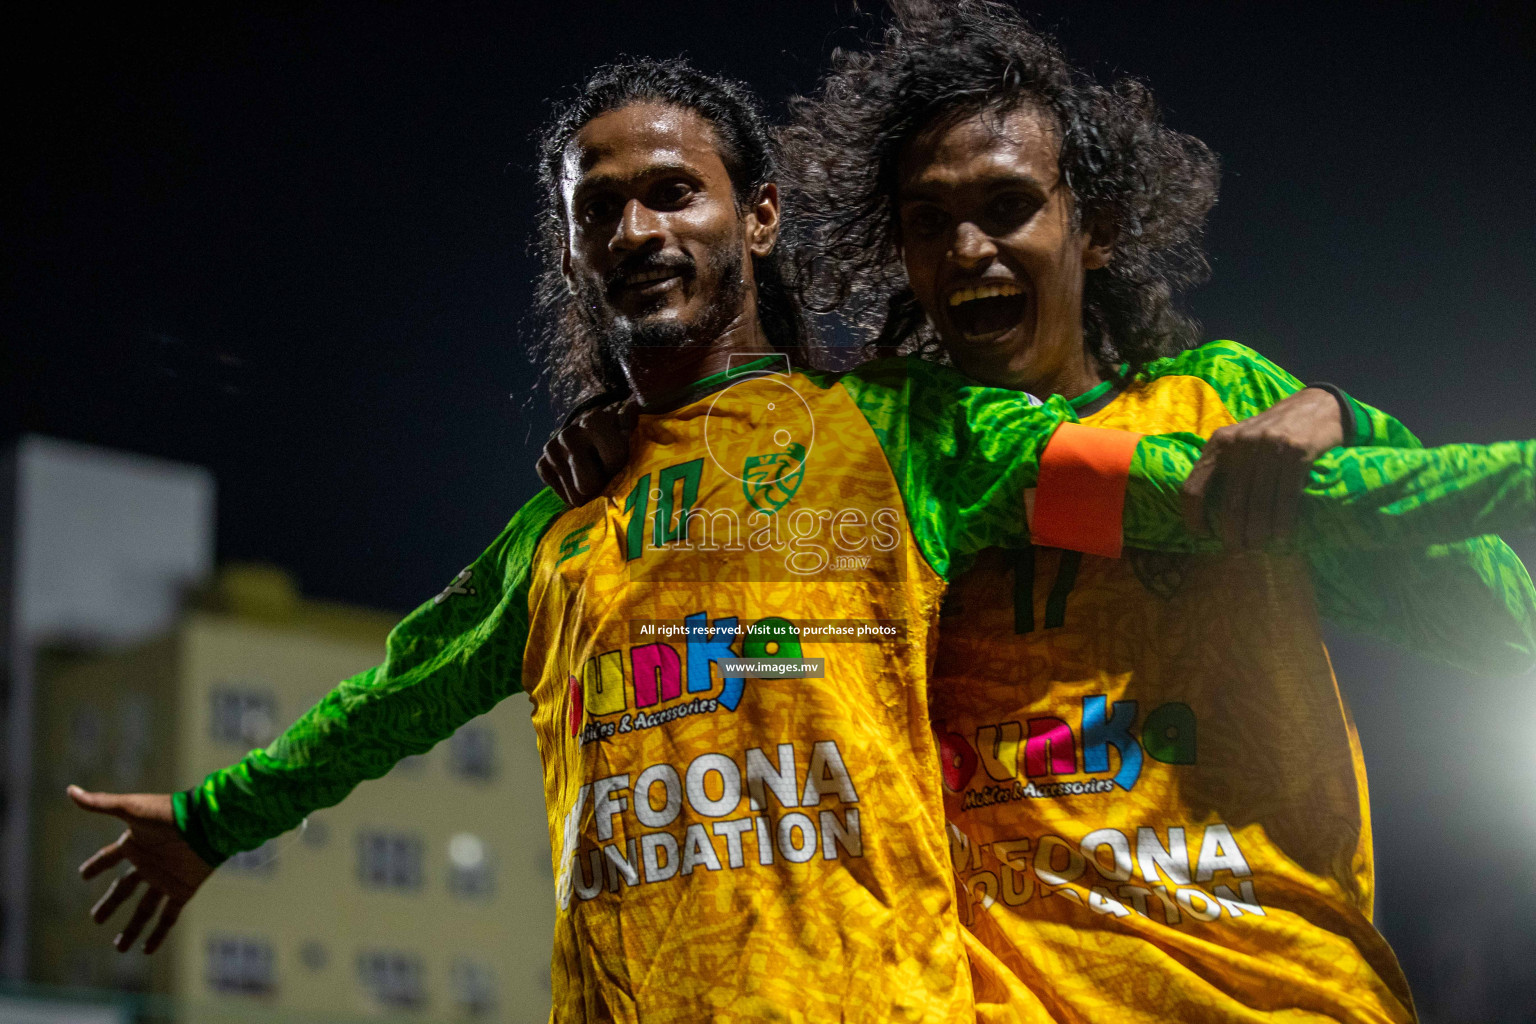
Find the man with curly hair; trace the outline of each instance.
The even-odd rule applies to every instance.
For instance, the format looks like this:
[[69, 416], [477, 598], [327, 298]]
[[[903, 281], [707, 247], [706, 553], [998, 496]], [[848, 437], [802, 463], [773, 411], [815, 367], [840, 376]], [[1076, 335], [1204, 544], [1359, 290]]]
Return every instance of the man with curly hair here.
[[[772, 142], [750, 93], [677, 61], [637, 61], [599, 70], [555, 116], [541, 154], [549, 221], [544, 258], [564, 289], [549, 305], [571, 343], [554, 356], [557, 387], [630, 387], [642, 411], [629, 457], [601, 496], [569, 509], [546, 490], [524, 506], [485, 552], [391, 632], [382, 664], [341, 683], [274, 742], [180, 794], [70, 794], [82, 808], [123, 818], [128, 831], [82, 866], [86, 878], [128, 861], [92, 914], [104, 922], [142, 885], [148, 889], [115, 944], [155, 948], [219, 861], [269, 840], [409, 755], [421, 754], [514, 691], [528, 693], [539, 743], [556, 888], [552, 1019], [559, 1021], [973, 1021], [972, 977], [945, 845], [944, 769], [930, 737], [930, 655], [944, 586], [981, 547], [1039, 541], [1101, 552], [1124, 543], [1176, 551], [1212, 548], [1184, 527], [1176, 489], [1199, 452], [1187, 439], [1081, 427], [1067, 401], [969, 385], [955, 370], [918, 359], [886, 360], [840, 376], [793, 366], [799, 317], [790, 293], [773, 291], [779, 209]], [[1309, 476], [1294, 543], [1304, 548], [1454, 541], [1491, 526], [1536, 526], [1536, 442], [1403, 453], [1377, 449], [1330, 455]], [[1199, 863], [1235, 872], [1241, 853], [1229, 833]], [[1167, 713], [1163, 755], [1194, 737]], [[1100, 746], [1123, 742], [1119, 704], [1101, 727]], [[828, 563], [831, 544], [849, 545], [863, 557]]]
[[[1043, 452], [1073, 416], [1066, 403], [967, 386], [955, 371], [922, 360], [890, 361], [837, 377], [794, 365], [804, 360], [798, 308], [774, 271], [779, 219], [773, 138], [744, 88], [674, 61], [638, 61], [599, 70], [550, 123], [543, 143], [545, 311], [562, 346], [549, 350], [555, 391], [629, 387], [641, 407], [634, 448], [606, 495], [569, 510], [546, 490], [524, 506], [485, 552], [391, 632], [382, 664], [341, 683], [272, 743], [179, 794], [71, 794], [82, 807], [123, 818], [129, 829], [83, 867], [87, 877], [128, 861], [93, 913], [104, 922], [142, 885], [146, 891], [115, 944], [155, 949], [217, 863], [283, 832], [520, 689], [529, 696], [539, 744], [557, 898], [552, 965], [553, 1018], [560, 1021], [802, 1020], [968, 1022], [975, 1018], [970, 969], [949, 866], [940, 762], [930, 737], [929, 656], [946, 577], [985, 544], [1024, 544], [1028, 491], [1049, 511], [1061, 489], [1037, 478]], [[1197, 542], [1182, 530], [1175, 485], [1196, 454], [1184, 440], [1102, 432], [1143, 453], [1110, 503], [1127, 538], [1177, 549]], [[1340, 543], [1339, 530], [1368, 525], [1378, 512], [1334, 498], [1355, 470], [1340, 462], [1317, 477], [1304, 543]], [[1459, 514], [1410, 528], [1465, 532]], [[827, 562], [832, 537], [863, 556]]]
[[[1492, 536], [1452, 546], [1365, 552], [1312, 548], [1305, 558], [1250, 551], [1176, 558], [1135, 549], [1081, 555], [1081, 523], [1037, 521], [1035, 547], [988, 551], [953, 584], [942, 621], [932, 707], [945, 763], [946, 809], [966, 905], [981, 1016], [988, 1020], [1248, 1020], [1287, 1010], [1360, 1021], [1411, 1017], [1411, 1000], [1392, 954], [1370, 924], [1372, 875], [1368, 807], [1360, 751], [1321, 642], [1317, 613], [1464, 667], [1501, 673], [1531, 664], [1533, 591], [1521, 564]], [[968, 3], [937, 8], [908, 3], [879, 47], [837, 55], [819, 96], [798, 102], [787, 139], [803, 287], [810, 302], [864, 326], [878, 355], [904, 351], [949, 361], [982, 384], [1064, 398], [1084, 424], [1142, 432], [1181, 431], [1209, 438], [1191, 492], [1194, 509], [1216, 470], [1222, 487], [1212, 511], [1229, 549], [1251, 548], [1292, 531], [1300, 488], [1316, 456], [1338, 445], [1418, 446], [1398, 422], [1329, 386], [1309, 388], [1245, 346], [1220, 341], [1189, 350], [1198, 330], [1172, 300], [1207, 273], [1200, 232], [1216, 196], [1216, 159], [1201, 142], [1162, 126], [1147, 88], [1133, 81], [1105, 89], [1069, 65], [1052, 42], [1000, 5]], [[558, 434], [540, 469], [578, 503], [625, 450], [612, 414]]]
[[1065, 397], [1084, 424], [1150, 433], [1185, 431], [1210, 439], [1189, 495], [1198, 503], [1213, 473], [1225, 486], [1221, 529], [1230, 554], [1170, 558], [1132, 550], [1117, 560], [1044, 547], [988, 552], [952, 587], [943, 618], [933, 699], [956, 872], [964, 889], [982, 1017], [1004, 1020], [1029, 1008], [1054, 1021], [1412, 1020], [1412, 997], [1392, 953], [1371, 923], [1373, 884], [1370, 822], [1362, 752], [1320, 638], [1318, 615], [1476, 670], [1513, 673], [1531, 665], [1531, 585], [1518, 559], [1494, 536], [1448, 547], [1366, 553], [1314, 550], [1307, 559], [1244, 550], [1291, 529], [1299, 486], [1315, 456], [1338, 444], [1419, 445], [1399, 422], [1327, 385], [1309, 388], [1252, 350], [1231, 341], [1192, 346], [1197, 326], [1174, 307], [1176, 294], [1207, 275], [1200, 231], [1217, 194], [1217, 160], [1201, 142], [1163, 126], [1147, 87], [1132, 80], [1101, 87], [1006, 5], [968, 0], [958, 4], [905, 3], [877, 46], [837, 54], [817, 96], [797, 102], [788, 137], [811, 304], [865, 324], [877, 350], [942, 356], [982, 384]]

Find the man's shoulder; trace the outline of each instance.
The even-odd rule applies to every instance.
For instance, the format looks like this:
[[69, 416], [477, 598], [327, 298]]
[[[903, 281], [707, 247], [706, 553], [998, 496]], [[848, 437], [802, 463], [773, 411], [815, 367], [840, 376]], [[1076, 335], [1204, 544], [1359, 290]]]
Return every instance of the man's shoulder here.
[[1299, 380], [1250, 346], [1228, 339], [1219, 339], [1149, 363], [1143, 375], [1147, 381], [1180, 376], [1197, 378], [1211, 387], [1236, 418], [1245, 418], [1302, 388]]
[[560, 515], [570, 510], [551, 488], [544, 487], [519, 509], [508, 525], [507, 532], [519, 536], [532, 532], [542, 533]]
[[580, 511], [569, 507], [550, 488], [544, 487], [518, 510], [487, 553], [502, 565], [503, 572], [533, 565], [535, 561], [534, 555], [554, 524], [565, 514]]
[[919, 386], [956, 389], [978, 386], [952, 367], [914, 355], [873, 358], [843, 371], [799, 371], [820, 387], [829, 388], [838, 383], [848, 387], [870, 388], [888, 391], [907, 391], [915, 384]]
[[977, 382], [950, 365], [914, 355], [873, 359], [841, 373], [824, 375], [825, 386], [840, 382], [859, 402], [899, 400], [917, 405], [925, 403], [952, 408], [958, 403], [996, 401], [1023, 402], [1029, 405], [1041, 405], [1040, 399], [1026, 392], [999, 388]]
[[1217, 339], [1154, 361], [1145, 366], [1145, 375], [1150, 379], [1171, 375], [1190, 375], [1210, 379], [1232, 379], [1255, 375], [1288, 375], [1269, 359], [1252, 347], [1232, 339]]

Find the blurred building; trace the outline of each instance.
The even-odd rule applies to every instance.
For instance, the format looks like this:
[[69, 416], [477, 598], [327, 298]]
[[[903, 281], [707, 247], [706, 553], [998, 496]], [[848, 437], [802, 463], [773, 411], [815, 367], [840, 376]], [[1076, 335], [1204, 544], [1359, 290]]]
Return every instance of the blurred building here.
[[81, 883], [75, 868], [121, 831], [117, 821], [76, 810], [63, 794], [68, 783], [117, 792], [183, 789], [269, 740], [341, 679], [377, 663], [395, 615], [304, 600], [286, 575], [269, 567], [233, 567], [212, 582], [214, 486], [205, 469], [28, 436], [0, 464], [0, 582], [5, 723], [1, 855], [0, 1019], [94, 1021], [108, 1019], [301, 1022], [370, 1019], [527, 1021], [546, 1019], [554, 901], [538, 756], [526, 698], [513, 697], [422, 757], [410, 759], [296, 830], [225, 864], [188, 907], [161, 953], [118, 955], [110, 945], [133, 903], [103, 928], [86, 916], [107, 882]]
[[[305, 825], [225, 864], [188, 906], [165, 949], [153, 957], [117, 954], [109, 945], [128, 908], [105, 929], [90, 924], [87, 911], [103, 884], [82, 885], [74, 867], [121, 831], [115, 820], [87, 815], [60, 798], [37, 801], [34, 828], [33, 979], [52, 986], [139, 987], [169, 996], [185, 1018], [200, 1021], [348, 1020], [379, 1013], [516, 1022], [546, 1019], [554, 900], [538, 757], [526, 698], [518, 696], [476, 720], [426, 755], [408, 760]], [[69, 782], [116, 791], [164, 791], [187, 786], [270, 740], [341, 679], [377, 664], [395, 616], [301, 599], [284, 574], [266, 567], [225, 569], [211, 595], [195, 603], [164, 637], [112, 652], [45, 651], [39, 660], [36, 746], [39, 793], [60, 794]]]
[[36, 436], [25, 436], [0, 459], [0, 710], [4, 710], [0, 738], [0, 978], [16, 982], [28, 975], [30, 808], [38, 793], [33, 783], [34, 711], [41, 699], [36, 682], [37, 652], [45, 645], [102, 646], [130, 644], [167, 631], [177, 615], [185, 592], [207, 580], [213, 564], [214, 481], [203, 468]]

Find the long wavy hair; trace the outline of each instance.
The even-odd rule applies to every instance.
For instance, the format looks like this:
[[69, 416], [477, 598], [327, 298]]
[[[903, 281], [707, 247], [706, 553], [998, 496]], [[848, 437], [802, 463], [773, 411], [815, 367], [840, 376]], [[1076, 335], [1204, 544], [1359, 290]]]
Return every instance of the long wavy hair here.
[[[681, 59], [633, 59], [601, 67], [556, 109], [539, 136], [538, 177], [543, 203], [533, 248], [542, 265], [534, 296], [534, 357], [558, 410], [595, 395], [622, 390], [628, 386], [611, 352], [587, 324], [561, 274], [561, 258], [567, 228], [561, 182], [565, 149], [577, 133], [596, 116], [636, 103], [658, 102], [696, 113], [712, 126], [720, 155], [730, 177], [737, 206], [742, 212], [765, 184], [778, 180], [777, 142], [756, 98], [747, 86], [732, 79], [704, 73]], [[787, 285], [788, 239], [783, 237], [767, 257], [752, 257], [760, 323], [769, 342], [795, 365], [813, 364], [804, 318], [796, 292]]]
[[782, 135], [792, 202], [797, 208], [796, 281], [803, 305], [814, 312], [840, 312], [878, 355], [905, 351], [942, 358], [938, 339], [907, 282], [900, 255], [896, 197], [898, 162], [907, 144], [928, 129], [985, 113], [1000, 116], [1029, 104], [1054, 118], [1062, 176], [1073, 194], [1075, 223], [1109, 227], [1116, 237], [1110, 265], [1086, 272], [1083, 299], [1084, 345], [1104, 373], [1114, 377], [1123, 362], [1133, 375], [1150, 360], [1194, 344], [1199, 325], [1175, 306], [1178, 295], [1210, 276], [1202, 241], [1205, 218], [1217, 199], [1218, 159], [1200, 140], [1165, 127], [1149, 88], [1129, 77], [1105, 86], [1068, 62], [1053, 38], [1033, 28], [1011, 6], [990, 0], [958, 0], [948, 3], [895, 0], [895, 17], [870, 49], [837, 51], [816, 94], [791, 101], [792, 121]]

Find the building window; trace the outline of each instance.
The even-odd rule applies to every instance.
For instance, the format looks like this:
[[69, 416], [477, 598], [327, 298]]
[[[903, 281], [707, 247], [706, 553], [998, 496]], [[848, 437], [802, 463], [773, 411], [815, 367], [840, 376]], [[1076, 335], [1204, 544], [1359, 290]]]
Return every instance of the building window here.
[[271, 945], [263, 939], [248, 937], [213, 937], [207, 942], [207, 983], [217, 992], [249, 994], [267, 994], [275, 991], [275, 959]]
[[101, 709], [92, 705], [81, 705], [73, 710], [70, 717], [66, 756], [69, 772], [83, 776], [89, 774], [103, 761], [107, 753], [106, 734], [106, 719]]
[[459, 1011], [470, 1016], [487, 1016], [495, 1009], [496, 1001], [494, 977], [488, 964], [458, 958], [452, 964], [450, 970], [450, 986], [453, 1002]]
[[358, 962], [361, 985], [373, 998], [385, 1007], [411, 1009], [420, 1008], [425, 1002], [424, 966], [417, 955], [387, 951], [371, 951], [360, 954]]
[[477, 836], [467, 833], [459, 833], [451, 837], [448, 844], [449, 864], [449, 888], [451, 893], [462, 898], [484, 900], [489, 899], [493, 894], [493, 876], [491, 859], [485, 842]]
[[260, 875], [271, 874], [277, 858], [277, 848], [274, 840], [270, 840], [261, 846], [255, 849], [238, 853], [228, 858], [223, 867], [249, 874]]
[[365, 832], [360, 834], [358, 871], [360, 880], [366, 885], [377, 888], [419, 889], [422, 883], [423, 843], [420, 838], [406, 834], [378, 832]]
[[275, 737], [277, 717], [275, 700], [271, 694], [260, 690], [236, 686], [221, 686], [212, 690], [212, 737], [216, 741], [251, 747], [264, 747]]
[[312, 971], [322, 970], [329, 964], [329, 957], [326, 947], [317, 940], [308, 940], [300, 946], [299, 957], [301, 964]]
[[467, 779], [482, 781], [493, 779], [496, 773], [495, 748], [495, 733], [488, 725], [464, 725], [452, 735], [449, 742], [450, 763], [455, 774]]
[[152, 751], [153, 713], [150, 698], [142, 693], [125, 693], [120, 698], [116, 714], [118, 733], [115, 755], [112, 766], [112, 783], [119, 792], [134, 792], [142, 789], [146, 763]]

